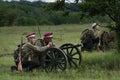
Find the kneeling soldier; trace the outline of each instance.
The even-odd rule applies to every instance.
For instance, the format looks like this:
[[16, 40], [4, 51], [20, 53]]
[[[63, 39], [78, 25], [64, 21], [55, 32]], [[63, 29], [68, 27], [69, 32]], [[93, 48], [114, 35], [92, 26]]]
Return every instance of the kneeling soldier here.
[[[40, 53], [51, 47], [52, 45], [53, 47], [53, 43], [50, 41], [45, 40], [46, 43], [47, 41], [47, 44], [42, 46], [35, 45], [36, 40], [35, 37], [35, 33], [33, 32], [34, 33], [27, 34], [26, 37], [28, 41], [28, 42], [23, 45], [22, 46], [21, 60], [21, 64], [23, 68], [24, 69], [28, 69], [26, 70], [31, 71], [35, 68], [39, 67], [41, 64], [38, 59], [40, 58], [36, 55], [42, 54]], [[18, 65], [19, 61], [19, 57], [18, 55], [16, 59], [15, 57], [15, 61], [18, 68], [19, 66]], [[19, 50], [16, 50], [17, 55], [19, 52]], [[52, 33], [51, 34], [52, 36]]]

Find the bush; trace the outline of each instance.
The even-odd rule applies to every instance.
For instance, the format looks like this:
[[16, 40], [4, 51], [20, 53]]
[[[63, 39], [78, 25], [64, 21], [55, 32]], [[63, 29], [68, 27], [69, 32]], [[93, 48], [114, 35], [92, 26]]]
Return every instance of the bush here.
[[25, 26], [36, 25], [37, 22], [36, 21], [34, 18], [22, 17], [18, 19], [17, 20], [16, 25], [21, 26]]

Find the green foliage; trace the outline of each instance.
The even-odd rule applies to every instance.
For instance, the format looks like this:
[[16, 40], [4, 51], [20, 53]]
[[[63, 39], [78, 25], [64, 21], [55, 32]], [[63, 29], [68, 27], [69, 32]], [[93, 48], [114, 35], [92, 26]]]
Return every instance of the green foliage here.
[[[8, 2], [6, 1], [0, 2], [0, 26], [11, 26], [16, 25], [20, 26], [25, 25], [23, 26], [36, 25], [54, 25], [65, 24], [69, 24], [70, 22], [70, 24], [74, 23], [72, 24], [86, 23], [93, 22], [97, 20], [99, 22], [107, 22], [111, 20], [106, 17], [107, 16], [103, 17], [108, 19], [105, 20], [101, 20], [101, 18], [104, 16], [99, 15], [98, 14], [99, 18], [94, 18], [88, 19], [88, 16], [85, 16], [85, 14], [81, 12], [81, 8], [80, 3], [76, 4], [75, 3], [67, 4], [69, 3], [64, 3], [64, 0], [58, 0], [57, 2], [53, 3], [45, 3], [40, 1], [36, 1], [32, 2], [21, 0], [23, 1], [14, 1]], [[83, 18], [84, 16], [84, 20]]]
[[51, 10], [59, 11], [57, 10], [63, 11], [65, 8], [65, 0], [56, 0], [56, 2], [55, 3], [51, 3], [44, 5], [45, 10], [48, 10], [46, 11]]
[[119, 23], [120, 23], [120, 10], [119, 12], [120, 5], [120, 1], [118, 0], [104, 0], [106, 1], [98, 0], [85, 0], [83, 1], [85, 2], [81, 3], [81, 7], [83, 11], [88, 13], [93, 16], [97, 14], [99, 14], [108, 15], [114, 22]]
[[18, 26], [21, 25], [25, 26], [30, 25], [36, 25], [36, 20], [32, 18], [25, 17], [21, 17], [17, 19], [17, 23], [16, 23]]
[[0, 9], [0, 26], [9, 26], [14, 25], [14, 22], [17, 17], [17, 13], [14, 11], [7, 8], [4, 8]]

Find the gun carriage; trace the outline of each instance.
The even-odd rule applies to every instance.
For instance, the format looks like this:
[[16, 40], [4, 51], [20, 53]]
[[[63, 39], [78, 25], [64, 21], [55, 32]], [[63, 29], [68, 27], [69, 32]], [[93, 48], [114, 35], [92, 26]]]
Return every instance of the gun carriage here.
[[[81, 62], [82, 59], [80, 58], [82, 58], [81, 53], [78, 47], [82, 45], [74, 45], [70, 43], [67, 43], [62, 45], [58, 48], [54, 47], [55, 48], [50, 48], [45, 51], [44, 64], [43, 62], [44, 66], [44, 69], [48, 72], [50, 72], [56, 70], [62, 70], [63, 71], [67, 69], [68, 68], [72, 68], [72, 67], [76, 68], [80, 66]], [[39, 41], [39, 40], [40, 39], [36, 40]]]
[[[58, 48], [54, 47], [50, 48], [46, 50], [45, 51], [44, 53], [45, 55], [41, 57], [44, 58], [43, 62], [40, 62], [42, 66], [42, 68], [40, 65], [40, 69], [41, 68], [45, 69], [46, 72], [59, 71], [64, 71], [68, 68], [73, 68], [71, 67], [75, 68], [79, 67], [81, 63], [82, 58], [81, 53], [78, 47], [82, 45], [74, 45], [70, 43], [66, 43], [68, 44], [64, 44]], [[38, 42], [36, 43], [40, 42], [40, 40], [39, 38], [36, 42]], [[17, 50], [19, 50], [18, 48]]]

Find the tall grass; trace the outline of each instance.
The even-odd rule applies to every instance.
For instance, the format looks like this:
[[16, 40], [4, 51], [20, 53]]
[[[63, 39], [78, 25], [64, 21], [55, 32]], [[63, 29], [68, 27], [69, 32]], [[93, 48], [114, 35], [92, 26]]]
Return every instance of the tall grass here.
[[[0, 42], [0, 54], [5, 53], [12, 53], [16, 47], [16, 44], [17, 46], [20, 42], [22, 35], [25, 43], [26, 40], [25, 35], [30, 32], [34, 32], [33, 31], [37, 33], [37, 38], [40, 38], [39, 31], [41, 35], [45, 33], [45, 32], [52, 31], [54, 34], [54, 41], [55, 43], [58, 47], [62, 45], [62, 44], [69, 43], [78, 44], [80, 43], [80, 39], [81, 33], [83, 30], [89, 28], [87, 29], [91, 29], [91, 24], [86, 24], [80, 25], [73, 24], [69, 25], [65, 25], [51, 26], [45, 26], [47, 25], [42, 26], [29, 26], [23, 27], [24, 26], [19, 27], [21, 26], [17, 27], [16, 26], [12, 27], [0, 27], [0, 37], [1, 35]], [[101, 28], [101, 30], [107, 30], [107, 28]], [[38, 31], [38, 27], [41, 29], [39, 30]]]
[[[37, 70], [32, 71], [34, 72], [20, 72], [14, 71], [16, 72], [11, 72], [10, 67], [15, 64], [12, 56], [0, 57], [0, 79], [3, 80], [42, 80], [120, 80], [120, 54], [117, 53], [116, 50], [109, 50], [111, 51], [101, 52], [94, 51], [92, 52], [82, 52], [82, 63], [80, 67], [76, 69], [68, 69], [64, 72], [46, 73], [43, 69]], [[81, 33], [84, 29], [88, 28], [90, 29], [91, 24], [78, 25], [72, 24], [71, 25], [67, 25], [51, 26], [39, 26], [40, 30], [41, 35], [42, 34], [46, 32], [51, 31], [54, 33], [54, 41], [58, 48], [60, 45], [67, 43], [80, 44], [80, 39]], [[25, 37], [26, 34], [33, 31], [37, 32], [37, 38], [40, 38], [38, 34], [38, 27], [36, 26], [30, 26], [28, 27], [0, 27], [0, 55], [2, 54], [13, 53], [13, 52], [17, 47], [17, 46], [20, 42], [21, 36], [23, 36], [24, 42], [26, 42], [26, 38]], [[106, 28], [101, 28], [101, 30], [109, 30]]]
[[87, 69], [85, 68], [86, 66], [89, 70], [89, 68], [92, 68], [97, 69], [95, 68], [100, 69], [98, 68], [102, 69], [100, 68], [110, 70], [115, 69], [119, 69], [120, 67], [120, 58], [119, 60], [120, 55], [115, 51], [111, 51], [113, 50], [106, 52], [98, 52], [88, 53], [88, 52], [83, 54], [83, 59], [81, 67]]
[[[35, 70], [32, 72], [16, 72], [18, 71], [11, 72], [10, 70], [10, 66], [13, 65], [14, 65], [13, 58], [11, 57], [4, 57], [0, 58], [0, 79], [3, 80], [12, 80], [10, 79], [15, 80], [119, 80], [120, 78], [120, 72], [119, 68], [116, 69], [115, 67], [111, 69], [107, 69], [106, 67], [101, 67], [100, 65], [101, 63], [97, 65], [93, 65], [97, 63], [97, 61], [101, 61], [101, 58], [99, 58], [100, 57], [110, 57], [108, 58], [113, 57], [110, 55], [114, 55], [108, 52], [108, 53], [105, 54], [107, 55], [101, 54], [104, 56], [99, 56], [98, 59], [94, 56], [97, 56], [101, 53], [92, 52], [94, 53], [85, 53], [83, 55], [83, 61], [81, 66], [77, 69], [68, 69], [64, 72], [55, 72], [47, 73], [43, 71], [45, 70], [41, 69], [39, 70]], [[110, 63], [108, 62], [112, 61], [112, 62], [115, 60], [105, 60], [107, 61], [103, 63], [107, 66], [106, 62]], [[90, 54], [93, 56], [91, 58]], [[89, 54], [88, 56], [85, 54]], [[116, 54], [117, 56], [119, 55], [117, 54]], [[109, 56], [107, 56], [108, 54]]]

